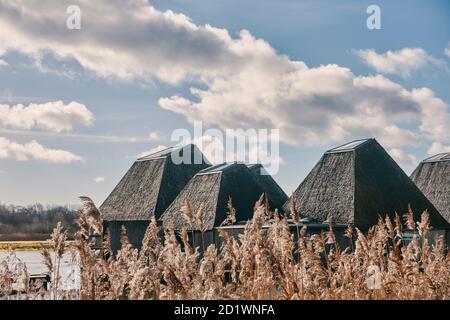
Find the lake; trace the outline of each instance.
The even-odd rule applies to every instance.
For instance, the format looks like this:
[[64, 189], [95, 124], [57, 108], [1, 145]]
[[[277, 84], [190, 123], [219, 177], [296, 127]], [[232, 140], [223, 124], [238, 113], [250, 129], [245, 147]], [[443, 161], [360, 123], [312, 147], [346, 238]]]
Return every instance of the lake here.
[[[29, 275], [48, 273], [48, 270], [44, 263], [40, 251], [21, 251], [19, 252], [0, 252], [0, 262], [7, 260], [9, 265], [14, 265], [14, 262], [20, 261], [26, 264]], [[63, 257], [60, 266], [60, 273], [62, 289], [68, 290], [80, 287], [79, 286], [79, 269], [77, 261], [73, 261], [72, 254], [66, 253]], [[55, 266], [54, 256], [52, 253], [52, 260]]]

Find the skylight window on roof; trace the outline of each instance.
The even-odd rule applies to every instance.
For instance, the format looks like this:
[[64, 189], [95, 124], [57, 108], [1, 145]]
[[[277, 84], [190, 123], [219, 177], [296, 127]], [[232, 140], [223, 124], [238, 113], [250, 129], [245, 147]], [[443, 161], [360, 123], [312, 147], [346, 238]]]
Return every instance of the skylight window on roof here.
[[445, 161], [449, 161], [450, 159], [450, 153], [441, 153], [436, 155], [435, 155], [424, 160], [423, 162], [432, 162]]
[[360, 139], [362, 140], [358, 140], [347, 143], [338, 147], [332, 149], [327, 152], [340, 152], [351, 151], [355, 149], [360, 146], [366, 142], [370, 140], [371, 139]]
[[138, 159], [139, 160], [143, 160], [154, 159], [165, 156], [169, 155], [170, 153], [175, 151], [179, 149], [178, 147], [178, 149], [174, 147], [170, 147], [144, 156]]

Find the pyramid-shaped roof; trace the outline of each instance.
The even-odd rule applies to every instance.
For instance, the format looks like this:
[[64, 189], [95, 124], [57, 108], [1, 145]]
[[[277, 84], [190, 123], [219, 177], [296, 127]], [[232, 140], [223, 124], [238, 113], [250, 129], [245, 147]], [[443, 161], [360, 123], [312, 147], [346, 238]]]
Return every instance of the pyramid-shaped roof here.
[[450, 153], [441, 153], [428, 158], [421, 162], [411, 175], [411, 179], [439, 211], [448, 222], [450, 222]]
[[[432, 227], [441, 228], [446, 228], [450, 227], [447, 222], [433, 205], [408, 177], [398, 165], [375, 139], [364, 139], [351, 142], [327, 151], [292, 195], [297, 201], [297, 206], [301, 214], [324, 221], [330, 213], [334, 222], [353, 224], [362, 229], [366, 229], [376, 224], [379, 217], [388, 214], [393, 218], [396, 211], [402, 216], [410, 205], [418, 221], [423, 210], [429, 210]], [[286, 211], [290, 210], [288, 201], [284, 207]]]
[[[184, 146], [180, 147], [170, 148], [147, 155], [136, 160], [132, 166], [100, 207], [100, 211], [104, 220], [113, 221], [149, 220], [154, 216], [158, 218], [193, 176], [199, 171], [208, 167], [209, 165], [206, 159], [198, 148], [194, 144]], [[186, 156], [182, 159], [191, 159], [184, 163], [180, 163], [172, 158], [173, 155], [180, 157]]]
[[[236, 210], [236, 217], [238, 221], [251, 219], [253, 215], [253, 209], [256, 202], [264, 192], [255, 180], [251, 172], [245, 164], [241, 163], [227, 163], [210, 167], [199, 172], [195, 175], [173, 202], [166, 210], [161, 217], [164, 227], [172, 226], [178, 230], [184, 228], [190, 229], [191, 228], [181, 212], [182, 207], [186, 198], [188, 199], [192, 210], [195, 214], [202, 206], [204, 211], [206, 227], [210, 230], [219, 225], [224, 221], [227, 215], [227, 202], [231, 196], [233, 206]], [[194, 229], [198, 229], [198, 225], [194, 225]]]
[[264, 168], [263, 164], [250, 164], [246, 166], [250, 169], [250, 170], [254, 178], [258, 184], [263, 190], [269, 200], [270, 205], [271, 209], [281, 209], [284, 204], [288, 199], [287, 195], [268, 172]]

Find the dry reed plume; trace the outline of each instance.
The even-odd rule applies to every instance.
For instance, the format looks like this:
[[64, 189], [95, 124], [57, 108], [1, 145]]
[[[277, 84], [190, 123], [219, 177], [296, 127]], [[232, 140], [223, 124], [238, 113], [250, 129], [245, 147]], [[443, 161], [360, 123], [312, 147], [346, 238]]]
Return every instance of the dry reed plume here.
[[[348, 249], [339, 247], [330, 217], [328, 221], [330, 225], [328, 232], [306, 236], [306, 227], [296, 229], [298, 241], [294, 239], [286, 217], [274, 212], [269, 214], [262, 200], [256, 204], [253, 219], [246, 224], [245, 229], [238, 239], [221, 230], [222, 246], [210, 245], [200, 253], [200, 248], [193, 248], [191, 238], [195, 234], [185, 231], [164, 230], [164, 237], [154, 219], [149, 225], [144, 237], [141, 250], [132, 247], [127, 239], [126, 230], [122, 230], [121, 249], [113, 256], [108, 231], [100, 247], [92, 245], [92, 235], [102, 233], [99, 212], [89, 198], [83, 198], [84, 207], [77, 222], [80, 228], [76, 236], [76, 255], [80, 270], [80, 289], [68, 292], [59, 287], [58, 265], [65, 248], [65, 234], [59, 224], [52, 235], [53, 247], [53, 260], [48, 250], [43, 253], [44, 260], [54, 278], [51, 289], [53, 299], [322, 299], [449, 299], [450, 273], [450, 260], [442, 238], [436, 238], [433, 245], [426, 239], [430, 229], [428, 212], [424, 212], [420, 222], [414, 222], [411, 210], [404, 217], [406, 229], [413, 230], [417, 233], [409, 243], [404, 242], [404, 228], [401, 217], [397, 214], [393, 222], [388, 216], [364, 234], [360, 230], [349, 227], [344, 235], [354, 240]], [[11, 296], [13, 282], [27, 286], [27, 272], [24, 266], [14, 269], [5, 261], [0, 264], [0, 295]], [[203, 226], [204, 211], [193, 213], [186, 198], [182, 214], [193, 225]], [[370, 289], [367, 284], [369, 273], [374, 267], [379, 271], [381, 283], [374, 289]], [[235, 211], [229, 201], [227, 224], [235, 222]], [[291, 203], [292, 218], [296, 223], [299, 219], [296, 204]], [[263, 224], [270, 218], [274, 220], [268, 229], [263, 229]], [[30, 297], [27, 288], [23, 296]], [[200, 229], [202, 238], [204, 229]]]

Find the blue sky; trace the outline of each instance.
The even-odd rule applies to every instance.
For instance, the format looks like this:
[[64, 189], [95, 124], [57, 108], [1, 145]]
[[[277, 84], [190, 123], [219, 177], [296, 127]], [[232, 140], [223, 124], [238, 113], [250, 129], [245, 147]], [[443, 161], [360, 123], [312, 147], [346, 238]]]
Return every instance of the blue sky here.
[[[289, 195], [294, 190], [327, 149], [350, 140], [372, 136], [377, 137], [408, 174], [424, 158], [435, 152], [450, 151], [450, 138], [445, 127], [450, 100], [450, 57], [444, 53], [450, 42], [450, 3], [446, 1], [271, 1], [152, 0], [150, 4], [115, 1], [90, 3], [86, 1], [22, 3], [31, 12], [39, 12], [33, 19], [26, 10], [17, 17], [15, 9], [23, 1], [15, 0], [8, 4], [2, 3], [0, 13], [0, 112], [9, 112], [7, 117], [0, 115], [0, 170], [0, 202], [19, 204], [39, 202], [52, 204], [76, 204], [78, 195], [89, 195], [100, 205], [139, 154], [161, 145], [170, 145], [169, 135], [176, 128], [192, 128], [192, 120], [201, 120], [223, 130], [233, 121], [244, 119], [246, 127], [279, 128], [283, 137], [279, 152], [284, 162], [275, 178]], [[82, 30], [65, 31], [66, 6], [73, 3], [80, 5], [82, 16]], [[368, 30], [366, 9], [371, 3], [381, 7], [381, 30]], [[255, 88], [268, 89], [269, 103], [258, 106], [247, 76], [256, 78]], [[266, 86], [272, 72], [290, 89]], [[27, 108], [34, 103], [36, 112], [20, 113], [13, 107], [19, 104]], [[223, 96], [235, 98], [235, 109], [231, 110]], [[187, 100], [189, 112], [180, 108], [180, 96]], [[191, 93], [190, 87], [200, 88], [205, 93], [200, 96]], [[239, 32], [247, 29], [252, 39], [243, 37]], [[171, 97], [164, 108], [159, 99]], [[363, 111], [373, 116], [364, 121]], [[118, 26], [104, 17], [116, 18]], [[228, 31], [229, 37], [223, 36], [219, 29]], [[239, 89], [227, 85], [237, 81]], [[64, 106], [55, 106], [54, 101], [62, 101]], [[73, 108], [69, 116], [63, 108]], [[20, 116], [32, 121], [28, 126]], [[154, 6], [152, 12], [141, 9]], [[248, 119], [259, 110], [262, 114]], [[58, 150], [64, 153], [52, 153], [47, 150]], [[320, 87], [331, 78], [331, 84]], [[176, 14], [163, 14], [170, 9]], [[209, 24], [216, 29], [202, 28]], [[264, 39], [262, 45], [254, 39]], [[30, 144], [31, 140], [43, 148]], [[272, 120], [266, 119], [273, 111]]]

